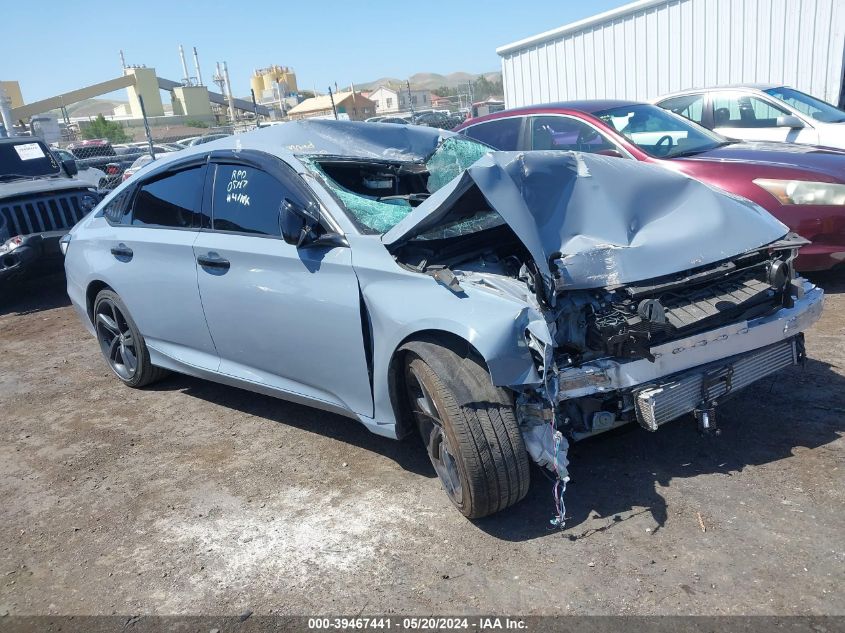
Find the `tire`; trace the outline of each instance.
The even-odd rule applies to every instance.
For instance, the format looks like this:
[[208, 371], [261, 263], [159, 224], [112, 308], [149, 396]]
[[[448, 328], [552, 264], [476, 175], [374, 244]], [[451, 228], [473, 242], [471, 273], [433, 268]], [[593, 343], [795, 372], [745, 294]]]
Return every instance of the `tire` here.
[[117, 294], [111, 290], [105, 289], [97, 294], [94, 303], [93, 312], [96, 335], [103, 355], [112, 372], [127, 386], [135, 388], [143, 387], [160, 380], [168, 374], [167, 370], [152, 365], [145, 342], [125, 305]]
[[515, 416], [512, 399], [506, 391], [493, 385], [490, 376], [482, 362], [470, 353], [429, 342], [415, 342], [406, 346], [404, 379], [407, 406], [414, 417], [433, 465], [450, 500], [465, 517], [476, 519], [495, 513], [517, 503], [527, 494], [530, 481], [529, 460]]

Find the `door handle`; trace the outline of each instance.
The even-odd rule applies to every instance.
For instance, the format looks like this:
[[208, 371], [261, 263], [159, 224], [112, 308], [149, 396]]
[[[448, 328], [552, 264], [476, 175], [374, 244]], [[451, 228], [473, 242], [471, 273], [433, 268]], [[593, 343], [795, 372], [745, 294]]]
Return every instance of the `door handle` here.
[[230, 268], [230, 261], [221, 257], [216, 253], [208, 253], [210, 254], [197, 256], [196, 260], [200, 266], [224, 272]]
[[123, 243], [119, 243], [116, 247], [111, 248], [110, 251], [113, 256], [118, 259], [123, 259], [128, 260], [133, 257], [133, 253], [132, 249], [128, 247]]

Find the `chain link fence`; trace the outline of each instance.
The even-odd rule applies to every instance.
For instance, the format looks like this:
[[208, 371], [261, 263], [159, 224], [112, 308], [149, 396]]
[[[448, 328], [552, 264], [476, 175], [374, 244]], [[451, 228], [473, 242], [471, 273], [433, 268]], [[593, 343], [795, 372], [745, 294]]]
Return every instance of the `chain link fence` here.
[[107, 192], [114, 188], [140, 168], [165, 154], [179, 151], [191, 146], [205, 143], [255, 128], [255, 124], [234, 126], [184, 126], [151, 127], [149, 136], [143, 131], [116, 137], [86, 138], [57, 142], [51, 146], [61, 160], [74, 159], [79, 170], [77, 177]]
[[50, 144], [59, 161], [74, 160], [78, 170], [76, 177], [104, 191], [113, 189], [141, 167], [165, 154], [182, 150], [189, 147], [257, 128], [254, 122], [239, 123], [235, 125], [209, 125], [204, 122], [188, 120], [174, 125], [134, 126], [123, 126], [119, 121], [109, 121], [112, 125], [103, 130], [107, 133], [94, 138], [84, 125], [72, 124], [63, 130], [62, 139]]

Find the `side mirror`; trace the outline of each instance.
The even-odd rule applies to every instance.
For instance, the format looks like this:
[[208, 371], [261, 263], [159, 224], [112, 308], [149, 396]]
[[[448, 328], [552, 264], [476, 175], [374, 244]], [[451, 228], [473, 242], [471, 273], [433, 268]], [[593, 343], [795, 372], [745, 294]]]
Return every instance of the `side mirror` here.
[[796, 116], [792, 115], [785, 116], [781, 116], [776, 119], [776, 127], [786, 127], [794, 129], [801, 129], [805, 127], [804, 123]]
[[77, 163], [75, 159], [67, 159], [62, 161], [62, 166], [66, 173], [71, 177], [77, 175], [79, 171]]
[[283, 239], [288, 243], [298, 247], [302, 245], [310, 233], [319, 223], [319, 210], [313, 202], [304, 207], [286, 198], [282, 201], [279, 211], [279, 223]]

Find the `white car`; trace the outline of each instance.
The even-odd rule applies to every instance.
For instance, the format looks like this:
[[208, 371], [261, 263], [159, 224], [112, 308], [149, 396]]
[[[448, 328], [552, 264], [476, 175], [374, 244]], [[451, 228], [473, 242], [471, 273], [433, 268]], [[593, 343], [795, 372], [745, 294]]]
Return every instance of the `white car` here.
[[[99, 169], [82, 164], [77, 162], [78, 172], [74, 178], [90, 184], [99, 189], [105, 185], [106, 180], [106, 176], [105, 172]], [[76, 160], [72, 153], [63, 149], [52, 147], [51, 150], [57, 157], [59, 161], [72, 160]]]
[[753, 84], [753, 85], [688, 90], [663, 96], [653, 101], [656, 105], [681, 115], [727, 137], [744, 140], [775, 141], [827, 146], [845, 149], [845, 112], [812, 96], [786, 86]]

